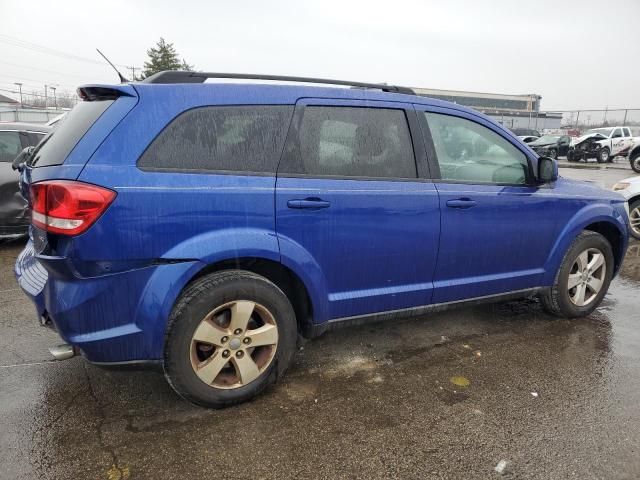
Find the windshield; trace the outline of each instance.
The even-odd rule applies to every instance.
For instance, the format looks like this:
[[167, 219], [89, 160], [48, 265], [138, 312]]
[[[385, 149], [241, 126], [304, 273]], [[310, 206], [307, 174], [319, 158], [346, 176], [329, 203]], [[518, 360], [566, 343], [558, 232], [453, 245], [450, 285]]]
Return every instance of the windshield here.
[[533, 142], [538, 144], [547, 143], [553, 143], [558, 141], [560, 137], [561, 136], [545, 135], [534, 141], [536, 142]]
[[591, 129], [585, 132], [585, 135], [596, 134], [600, 134], [608, 138], [613, 130], [613, 128], [598, 128], [596, 129]]

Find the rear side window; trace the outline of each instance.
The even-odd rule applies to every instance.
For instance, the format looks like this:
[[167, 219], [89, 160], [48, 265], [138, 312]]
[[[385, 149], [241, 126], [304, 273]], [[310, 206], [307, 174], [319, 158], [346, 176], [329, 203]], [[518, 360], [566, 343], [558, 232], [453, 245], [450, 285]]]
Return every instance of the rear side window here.
[[76, 145], [89, 129], [107, 109], [113, 102], [113, 100], [104, 100], [102, 101], [85, 101], [81, 102], [68, 113], [63, 120], [57, 124], [55, 130], [47, 135], [43, 141], [39, 144], [32, 162], [32, 166], [39, 167], [61, 165]]
[[4, 132], [0, 131], [0, 162], [4, 163], [13, 161], [17, 155], [21, 152], [22, 148], [19, 132], [15, 131], [6, 131]]
[[409, 130], [404, 110], [392, 109], [349, 107], [330, 107], [312, 106], [305, 108], [299, 130], [298, 138], [290, 138], [285, 159], [281, 172], [286, 173], [325, 176], [379, 178], [417, 178], [416, 164]]
[[234, 106], [232, 107], [201, 107], [187, 111], [178, 116], [158, 135], [138, 161], [138, 166], [143, 169], [165, 169], [177, 171], [203, 170], [266, 173], [275, 173], [293, 108], [292, 106]]

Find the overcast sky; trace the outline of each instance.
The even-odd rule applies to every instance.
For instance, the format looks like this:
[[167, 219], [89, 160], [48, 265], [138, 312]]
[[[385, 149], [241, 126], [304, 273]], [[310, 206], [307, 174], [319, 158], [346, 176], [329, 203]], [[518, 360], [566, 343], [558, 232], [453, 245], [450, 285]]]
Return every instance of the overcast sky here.
[[576, 1], [465, 0], [371, 1], [328, 0], [307, 2], [293, 0], [243, 1], [135, 1], [111, 0], [107, 2], [0, 0], [0, 89], [15, 88], [13, 82], [23, 82], [26, 90], [43, 89], [43, 84], [59, 84], [59, 90], [73, 90], [78, 84], [117, 81], [115, 74], [96, 57], [95, 48], [100, 48], [114, 63], [142, 67], [148, 49], [163, 35], [196, 70], [297, 75], [389, 83], [419, 87], [502, 93], [537, 93], [542, 95], [542, 109], [640, 107], [640, 0]]

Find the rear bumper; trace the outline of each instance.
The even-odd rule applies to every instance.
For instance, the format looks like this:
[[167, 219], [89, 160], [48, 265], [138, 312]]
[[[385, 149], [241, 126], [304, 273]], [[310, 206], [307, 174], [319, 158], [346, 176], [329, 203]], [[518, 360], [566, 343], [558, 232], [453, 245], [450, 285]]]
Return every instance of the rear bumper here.
[[78, 348], [89, 361], [101, 363], [127, 362], [145, 360], [158, 360], [162, 358], [166, 323], [173, 304], [182, 287], [181, 279], [188, 278], [195, 262], [188, 262], [148, 266], [103, 276], [84, 278], [74, 275], [61, 277], [56, 269], [45, 268], [48, 262], [58, 263], [69, 261], [36, 256], [30, 240], [16, 262], [15, 271], [19, 285], [35, 305], [39, 318], [49, 318], [64, 341]]

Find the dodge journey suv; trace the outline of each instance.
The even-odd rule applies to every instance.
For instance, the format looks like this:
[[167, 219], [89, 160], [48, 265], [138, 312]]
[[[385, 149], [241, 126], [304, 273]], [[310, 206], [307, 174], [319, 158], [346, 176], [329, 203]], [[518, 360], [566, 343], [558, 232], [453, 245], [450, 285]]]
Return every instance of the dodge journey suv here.
[[81, 103], [20, 164], [22, 190], [32, 208], [30, 240], [14, 267], [20, 285], [35, 304], [40, 322], [55, 328], [66, 343], [53, 352], [60, 357], [77, 352], [95, 364], [160, 363], [171, 386], [185, 398], [204, 406], [221, 407], [246, 401], [277, 380], [291, 362], [298, 335], [311, 337], [338, 323], [418, 315], [453, 305], [537, 295], [548, 312], [568, 318], [588, 315], [600, 304], [621, 264], [628, 240], [628, 216], [621, 195], [559, 177], [555, 160], [539, 156], [505, 128], [477, 112], [457, 105], [418, 96], [405, 87], [286, 77], [258, 77], [289, 82], [285, 84], [207, 83], [206, 78], [232, 75], [164, 71], [140, 83], [80, 87]]

